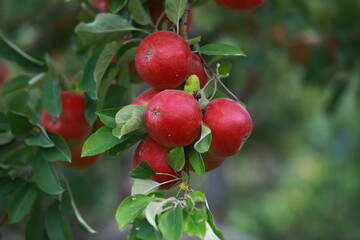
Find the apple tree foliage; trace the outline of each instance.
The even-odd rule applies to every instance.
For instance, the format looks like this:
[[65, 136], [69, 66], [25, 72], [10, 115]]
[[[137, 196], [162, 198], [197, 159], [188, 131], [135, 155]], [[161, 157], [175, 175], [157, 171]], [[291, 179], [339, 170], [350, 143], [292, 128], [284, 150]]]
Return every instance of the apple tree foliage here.
[[[68, 218], [62, 211], [69, 202], [74, 216], [81, 228], [90, 233], [97, 232], [86, 223], [78, 210], [68, 182], [54, 163], [60, 161], [71, 162], [70, 150], [65, 141], [60, 135], [45, 130], [40, 122], [40, 111], [44, 109], [55, 116], [60, 116], [62, 103], [60, 96], [61, 90], [69, 89], [69, 85], [50, 57], [46, 55], [41, 59], [35, 59], [8, 40], [7, 36], [0, 34], [0, 56], [19, 65], [26, 72], [14, 78], [1, 90], [0, 135], [0, 205], [6, 205], [6, 213], [0, 217], [0, 225], [5, 221], [12, 224], [27, 220], [27, 225], [24, 231], [25, 239], [44, 239], [45, 234], [52, 240], [59, 239], [72, 240], [72, 231]], [[88, 13], [88, 6], [84, 4], [79, 16], [80, 21], [75, 29], [74, 35], [80, 39], [81, 44], [76, 51], [82, 51], [85, 58], [83, 68], [79, 70], [78, 90], [86, 94], [86, 118], [91, 125], [99, 118], [104, 125], [93, 133], [84, 144], [82, 156], [91, 156], [106, 152], [113, 156], [126, 150], [147, 135], [143, 122], [144, 106], [128, 105], [106, 108], [109, 97], [113, 93], [109, 89], [111, 83], [116, 82], [117, 95], [130, 94], [130, 75], [128, 64], [134, 58], [136, 47], [145, 36], [164, 27], [154, 25], [141, 0], [109, 0], [109, 13], [98, 13], [94, 16]], [[132, 228], [128, 239], [161, 239], [178, 240], [184, 234], [205, 239], [224, 239], [222, 234], [216, 226], [204, 193], [191, 189], [190, 176], [184, 172], [175, 178], [180, 181], [178, 195], [170, 196], [157, 190], [161, 184], [148, 179], [156, 174], [145, 161], [130, 172], [129, 176], [136, 179], [133, 185], [131, 195], [122, 200], [114, 214], [120, 231], [132, 224]], [[210, 79], [205, 87], [200, 90], [197, 76], [191, 76], [187, 81], [183, 90], [191, 94], [197, 92], [201, 94], [200, 105], [204, 108], [211, 99], [227, 96], [237, 99], [228, 89], [222, 80], [228, 76], [231, 70], [231, 63], [222, 60], [228, 56], [246, 56], [238, 47], [220, 43], [202, 45], [201, 35], [187, 40], [193, 51], [199, 53], [207, 61], [206, 68]], [[192, 147], [176, 147], [168, 153], [168, 162], [175, 171], [190, 167], [201, 177], [206, 173], [201, 154], [208, 150], [211, 142], [211, 130], [203, 123], [201, 136]], [[176, 0], [166, 0], [165, 13], [169, 20], [174, 23], [170, 30], [182, 34], [181, 29], [184, 12], [196, 1]], [[119, 40], [131, 36], [130, 40], [119, 44]], [[113, 56], [117, 54], [117, 61], [112, 63]], [[116, 77], [120, 70], [120, 78]]]

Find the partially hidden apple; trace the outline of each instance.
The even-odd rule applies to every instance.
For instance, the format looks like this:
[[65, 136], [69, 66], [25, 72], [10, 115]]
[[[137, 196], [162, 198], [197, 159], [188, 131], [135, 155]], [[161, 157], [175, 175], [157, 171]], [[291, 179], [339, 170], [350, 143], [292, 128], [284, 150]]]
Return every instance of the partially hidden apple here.
[[205, 171], [210, 171], [218, 167], [224, 162], [225, 158], [226, 157], [218, 156], [212, 156], [206, 153], [204, 153], [203, 152], [202, 157], [205, 167]]
[[67, 162], [61, 162], [65, 165], [71, 168], [77, 169], [81, 169], [86, 168], [91, 166], [100, 158], [102, 154], [100, 154], [92, 156], [81, 157], [81, 155], [83, 144], [79, 144], [76, 146], [70, 147], [72, 160], [71, 163]]
[[212, 137], [212, 141], [208, 152], [209, 156], [214, 156], [223, 157], [230, 156], [239, 151], [243, 144], [252, 132], [253, 126], [252, 120], [247, 110], [239, 103], [231, 99], [225, 98], [219, 98], [213, 100], [207, 105], [204, 116], [204, 122], [211, 129]]
[[77, 93], [66, 91], [61, 92], [62, 105], [62, 109], [61, 113], [59, 117], [53, 116], [44, 110], [42, 112], [42, 123], [45, 129], [52, 132], [56, 133], [60, 135], [67, 141], [76, 140], [87, 137], [91, 130], [91, 126], [86, 119], [85, 114], [85, 100], [84, 96]]
[[163, 90], [160, 90], [155, 88], [151, 88], [144, 91], [139, 95], [136, 97], [132, 103], [132, 104], [136, 105], [140, 105], [147, 106], [151, 99], [157, 94]]
[[238, 10], [252, 9], [262, 5], [265, 0], [215, 0], [216, 3], [220, 6], [227, 9]]
[[184, 39], [176, 33], [168, 31], [157, 31], [146, 36], [140, 43], [136, 51], [135, 60], [136, 69], [142, 79], [154, 87], [160, 89], [167, 89], [176, 88], [182, 84], [186, 79], [191, 68], [192, 56], [190, 48]]
[[196, 54], [192, 54], [192, 61], [191, 68], [189, 76], [194, 74], [195, 75], [199, 78], [200, 86], [200, 88], [203, 88], [207, 82], [208, 80], [207, 74], [206, 74], [203, 63], [200, 57]]
[[[176, 176], [180, 176], [180, 173], [176, 173], [167, 162], [167, 155], [170, 150], [170, 148], [163, 147], [156, 142], [149, 136], [143, 139], [139, 144], [135, 152], [133, 164], [134, 168], [143, 161], [146, 161], [150, 166], [156, 173], [161, 173], [170, 174]], [[157, 175], [150, 178], [153, 180], [162, 183], [168, 182], [168, 183], [161, 185], [159, 189], [168, 189], [175, 185], [178, 181], [174, 177], [167, 175]]]
[[164, 90], [153, 97], [146, 108], [144, 119], [145, 126], [150, 136], [157, 142], [163, 146], [171, 148], [179, 146], [185, 146], [191, 144], [198, 136], [201, 128], [202, 118], [202, 112], [199, 104], [194, 97], [184, 91], [176, 90]]
[[94, 3], [96, 7], [97, 7], [100, 12], [107, 12], [109, 11], [108, 6], [109, 0], [94, 0]]

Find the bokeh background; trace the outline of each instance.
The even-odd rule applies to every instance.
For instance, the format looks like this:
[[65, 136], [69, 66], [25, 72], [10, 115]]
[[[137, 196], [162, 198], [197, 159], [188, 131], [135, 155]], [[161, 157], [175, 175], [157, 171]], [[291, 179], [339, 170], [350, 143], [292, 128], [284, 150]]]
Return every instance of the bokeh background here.
[[[231, 74], [224, 82], [246, 105], [253, 118], [254, 130], [241, 152], [227, 159], [221, 167], [207, 174], [201, 179], [194, 179], [193, 186], [206, 192], [210, 206], [226, 239], [303, 240], [353, 240], [360, 239], [360, 9], [360, 2], [352, 0], [319, 0], [313, 1], [291, 0], [268, 0], [259, 8], [249, 11], [229, 11], [221, 8], [211, 0], [194, 9], [193, 23], [188, 37], [202, 36], [201, 45], [209, 43], [229, 43], [242, 49], [248, 57], [224, 59], [233, 63]], [[78, 22], [79, 1], [43, 0], [24, 1], [0, 0], [0, 29], [6, 36], [31, 55], [42, 59], [47, 52], [54, 59], [57, 66], [69, 79], [76, 79], [78, 71], [83, 67], [81, 50], [73, 30]], [[130, 192], [131, 180], [127, 175], [131, 167], [133, 148], [116, 157], [106, 157], [89, 169], [80, 171], [58, 166], [69, 179], [79, 209], [86, 219], [100, 233], [91, 236], [72, 224], [75, 240], [90, 239], [125, 239], [124, 235], [118, 232], [114, 216], [117, 205]], [[22, 239], [23, 225], [5, 225], [0, 228], [4, 240]], [[131, 102], [131, 98], [148, 86], [145, 84], [135, 84], [130, 87], [133, 92], [122, 99], [122, 105]], [[22, 70], [13, 63], [4, 62], [9, 69], [12, 77], [22, 74]], [[124, 93], [114, 91], [114, 95]]]

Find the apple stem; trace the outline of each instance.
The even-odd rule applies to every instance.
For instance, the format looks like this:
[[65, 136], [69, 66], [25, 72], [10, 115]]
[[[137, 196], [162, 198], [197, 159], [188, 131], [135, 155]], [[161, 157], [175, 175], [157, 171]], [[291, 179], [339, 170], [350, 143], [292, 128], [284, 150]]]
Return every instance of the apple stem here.
[[180, 19], [177, 29], [178, 30], [178, 34], [184, 38], [185, 39], [189, 38], [188, 37], [187, 35], [188, 29], [188, 17], [190, 10], [190, 3], [188, 2], [186, 6], [186, 8], [183, 15]]

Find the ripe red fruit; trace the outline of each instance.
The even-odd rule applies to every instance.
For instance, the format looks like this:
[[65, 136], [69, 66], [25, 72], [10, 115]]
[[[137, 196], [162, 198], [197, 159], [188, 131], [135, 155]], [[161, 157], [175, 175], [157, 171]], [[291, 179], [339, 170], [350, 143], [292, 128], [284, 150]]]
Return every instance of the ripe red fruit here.
[[156, 88], [163, 89], [175, 88], [181, 85], [185, 81], [191, 67], [191, 49], [183, 38], [175, 33], [168, 31], [159, 31], [151, 34], [144, 38], [140, 43], [137, 49], [135, 57], [136, 70], [144, 81]]
[[108, 12], [108, 4], [109, 0], [94, 0], [94, 3], [101, 13], [102, 12]]
[[205, 171], [210, 171], [218, 167], [224, 162], [225, 158], [226, 157], [212, 156], [206, 153], [205, 152], [202, 156], [204, 163], [205, 167]]
[[8, 70], [4, 63], [0, 61], [0, 87], [6, 85], [7, 81], [8, 83], [9, 74]]
[[[134, 168], [141, 162], [145, 160], [151, 167], [156, 173], [163, 173], [170, 174], [175, 176], [179, 176], [180, 174], [175, 172], [167, 162], [167, 154], [171, 150], [160, 145], [156, 142], [150, 137], [145, 137], [140, 143], [135, 151], [133, 164]], [[176, 179], [174, 177], [166, 175], [157, 175], [150, 178], [153, 180], [162, 183]], [[177, 183], [179, 181], [174, 181], [160, 186], [161, 189], [168, 189]]]
[[172, 148], [173, 147], [189, 145], [196, 139], [200, 131], [202, 119], [202, 112], [199, 103], [188, 93], [178, 90], [164, 90], [153, 97], [149, 103], [145, 112], [144, 121], [145, 125], [150, 136], [156, 141], [163, 146]]
[[239, 10], [244, 9], [250, 9], [255, 8], [261, 5], [266, 0], [215, 0], [216, 3], [220, 6], [227, 9]]
[[220, 156], [224, 157], [232, 155], [239, 151], [245, 141], [252, 131], [253, 126], [251, 117], [246, 109], [239, 103], [233, 100], [226, 98], [219, 98], [211, 101], [206, 108], [206, 111], [204, 117], [204, 122], [211, 129], [212, 135], [212, 140], [209, 151], [208, 153], [214, 156]]
[[61, 162], [63, 163], [67, 166], [76, 169], [80, 169], [84, 168], [89, 167], [95, 163], [101, 156], [102, 154], [95, 155], [93, 156], [81, 157], [81, 155], [83, 144], [80, 144], [76, 146], [71, 148], [72, 163], [65, 162]]
[[[164, 10], [164, 5], [163, 5], [165, 1], [163, 0], [153, 0], [149, 2], [149, 9], [151, 17], [152, 20], [154, 24], [157, 24], [159, 17], [163, 14]], [[167, 17], [165, 13], [159, 22], [158, 27], [160, 28], [162, 27], [164, 22], [167, 21], [168, 21], [167, 29], [168, 28], [174, 27], [172, 26], [174, 25]], [[189, 29], [192, 23], [193, 12], [191, 8], [187, 18], [187, 26]]]
[[136, 105], [140, 105], [147, 106], [151, 99], [157, 94], [163, 90], [160, 90], [155, 88], [151, 88], [144, 91], [139, 95], [136, 97], [132, 103], [132, 104]]
[[43, 109], [42, 116], [42, 123], [45, 129], [52, 132], [56, 133], [60, 135], [67, 141], [73, 140], [85, 137], [89, 134], [91, 130], [91, 126], [87, 121], [85, 117], [85, 98], [81, 95], [73, 92], [63, 91], [61, 92], [62, 106], [62, 111], [59, 117], [52, 116]]
[[202, 61], [198, 55], [196, 54], [192, 54], [192, 65], [191, 70], [189, 76], [194, 74], [195, 76], [196, 74], [199, 79], [200, 83], [200, 88], [203, 88], [207, 82], [208, 80]]

